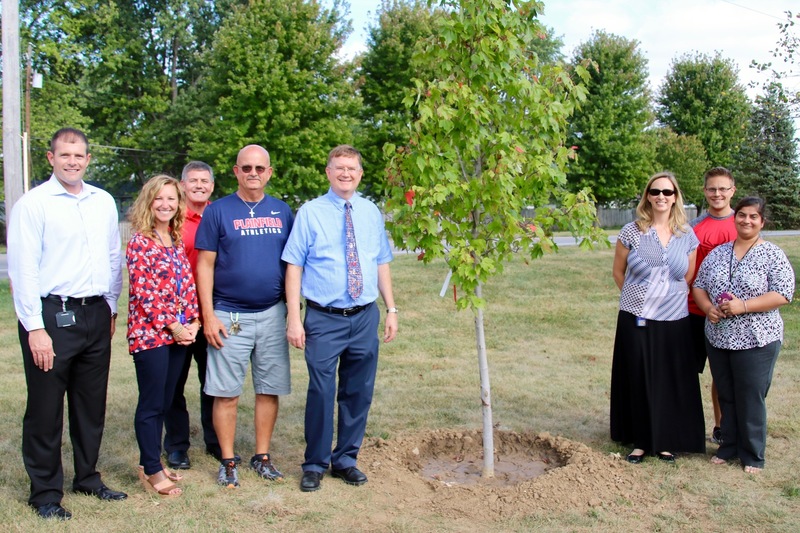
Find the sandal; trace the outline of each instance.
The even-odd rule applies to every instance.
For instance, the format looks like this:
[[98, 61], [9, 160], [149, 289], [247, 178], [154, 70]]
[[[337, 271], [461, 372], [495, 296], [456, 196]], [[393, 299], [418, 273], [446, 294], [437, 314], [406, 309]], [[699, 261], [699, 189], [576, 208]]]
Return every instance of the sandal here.
[[182, 489], [176, 486], [169, 478], [163, 469], [155, 474], [149, 476], [144, 473], [144, 469], [143, 468], [139, 470], [140, 480], [146, 489], [155, 492], [163, 497], [174, 497], [182, 495]]
[[728, 462], [724, 459], [717, 457], [719, 456], [713, 455], [710, 460], [711, 464], [718, 465], [723, 465], [727, 463]]
[[[173, 482], [175, 483], [179, 482], [183, 480], [183, 476], [177, 473], [171, 471], [166, 468], [162, 468], [168, 478]], [[143, 471], [143, 466], [138, 464], [138, 468]]]
[[747, 465], [745, 466], [744, 467], [744, 472], [750, 474], [760, 474], [764, 468]]

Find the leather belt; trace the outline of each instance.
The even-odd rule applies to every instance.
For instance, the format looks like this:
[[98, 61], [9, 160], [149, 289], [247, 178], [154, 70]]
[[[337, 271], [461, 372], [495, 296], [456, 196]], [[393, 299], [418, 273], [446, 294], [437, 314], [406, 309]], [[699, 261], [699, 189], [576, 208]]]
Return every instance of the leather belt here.
[[[79, 298], [69, 297], [66, 298], [66, 305], [70, 305], [74, 306], [79, 305], [81, 306], [93, 304], [104, 300], [103, 296], [89, 296], [87, 297], [77, 297]], [[42, 299], [61, 305], [63, 301], [61, 296], [50, 294]]]
[[306, 300], [308, 307], [314, 309], [331, 314], [339, 315], [345, 317], [352, 316], [359, 313], [368, 307], [370, 304], [348, 308], [339, 308], [327, 306], [323, 306], [311, 300]]

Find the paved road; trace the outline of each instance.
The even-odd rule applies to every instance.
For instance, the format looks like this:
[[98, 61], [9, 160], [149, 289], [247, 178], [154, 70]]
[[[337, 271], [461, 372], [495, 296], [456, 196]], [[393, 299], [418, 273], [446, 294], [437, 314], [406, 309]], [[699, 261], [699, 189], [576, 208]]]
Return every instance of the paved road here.
[[[784, 231], [763, 231], [764, 236], [800, 236], [800, 230], [788, 230]], [[8, 275], [7, 270], [7, 259], [6, 254], [0, 254], [0, 279], [7, 279]], [[576, 244], [576, 240], [572, 237], [557, 237], [556, 242], [558, 246], [568, 246]], [[613, 245], [616, 241], [616, 235], [608, 237]], [[401, 250], [400, 253], [404, 253]]]

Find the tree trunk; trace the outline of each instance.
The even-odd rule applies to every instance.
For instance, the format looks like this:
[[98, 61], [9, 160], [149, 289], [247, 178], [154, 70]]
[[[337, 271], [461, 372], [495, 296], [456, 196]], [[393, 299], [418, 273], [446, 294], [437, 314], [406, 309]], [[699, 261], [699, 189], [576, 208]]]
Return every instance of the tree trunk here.
[[[483, 443], [484, 463], [482, 477], [494, 477], [494, 459], [493, 426], [489, 373], [484, 330], [483, 309], [478, 307], [475, 319], [475, 324], [480, 378], [482, 411], [483, 417]], [[482, 298], [482, 284], [478, 283], [474, 293], [478, 298]]]

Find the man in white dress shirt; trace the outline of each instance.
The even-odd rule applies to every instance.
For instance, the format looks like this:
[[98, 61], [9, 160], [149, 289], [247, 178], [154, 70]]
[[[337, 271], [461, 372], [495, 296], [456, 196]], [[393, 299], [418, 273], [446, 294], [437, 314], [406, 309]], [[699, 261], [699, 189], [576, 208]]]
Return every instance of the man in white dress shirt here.
[[31, 484], [29, 503], [42, 518], [66, 520], [72, 516], [61, 504], [63, 493], [63, 472], [61, 458], [64, 400], [67, 395], [75, 475], [71, 486], [75, 492], [92, 495], [102, 500], [124, 500], [128, 495], [105, 487], [96, 468], [104, 426], [108, 377], [118, 298], [121, 291], [121, 252], [116, 203], [108, 193], [82, 181], [91, 158], [85, 133], [65, 127], [54, 134], [46, 157], [54, 170], [50, 180], [26, 193], [13, 207], [8, 228], [8, 260], [27, 386], [27, 406], [23, 421], [22, 456]]

